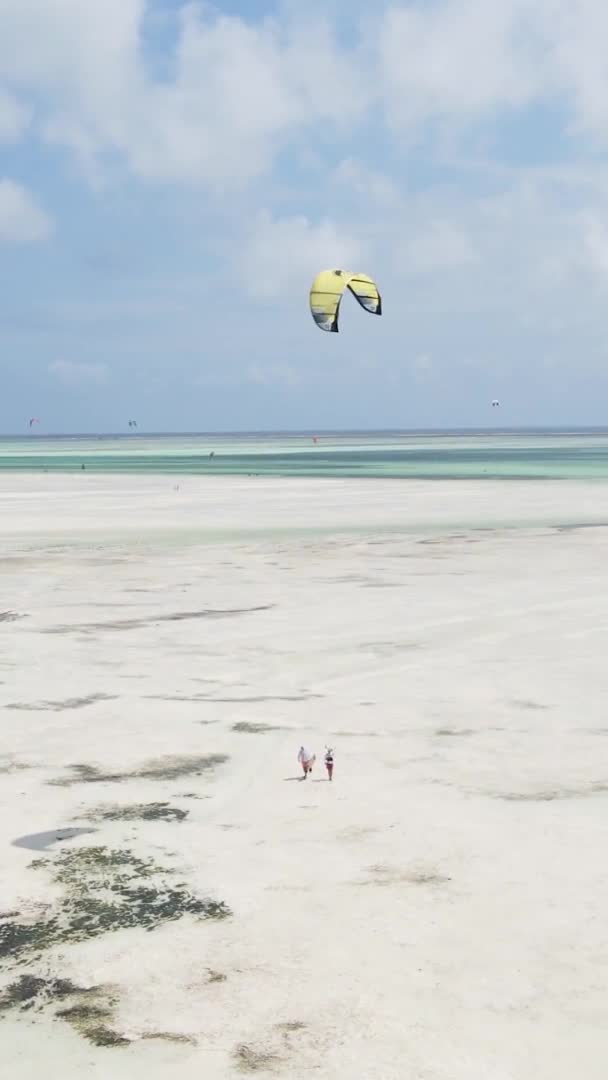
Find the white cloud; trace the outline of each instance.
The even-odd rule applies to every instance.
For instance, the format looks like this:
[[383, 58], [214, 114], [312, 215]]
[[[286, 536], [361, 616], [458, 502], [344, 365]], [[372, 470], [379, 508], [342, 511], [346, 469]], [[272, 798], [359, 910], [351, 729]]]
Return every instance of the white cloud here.
[[533, 34], [526, 35], [527, 17], [533, 8], [529, 0], [446, 0], [424, 6], [391, 7], [381, 22], [378, 45], [378, 66], [389, 117], [398, 126], [416, 125], [432, 116], [440, 118], [455, 117], [471, 120], [497, 106], [517, 106], [529, 100], [539, 88], [540, 75], [536, 61]]
[[377, 75], [388, 117], [394, 128], [419, 129], [428, 121], [450, 121], [450, 135], [502, 110], [514, 110], [537, 102], [564, 109], [571, 117], [572, 129], [592, 133], [600, 145], [608, 142], [608, 66], [606, 62], [606, 42], [608, 38], [608, 7], [599, 0], [443, 0], [430, 4], [390, 5], [377, 22]]
[[606, 219], [602, 220], [591, 213], [586, 213], [581, 216], [582, 242], [582, 248], [588, 265], [594, 270], [608, 283], [608, 223]]
[[305, 130], [327, 145], [332, 125], [338, 128], [357, 120], [365, 100], [355, 64], [335, 44], [330, 27], [317, 20], [292, 25], [266, 19], [257, 24], [211, 12], [204, 4], [182, 3], [177, 20], [177, 40], [170, 60], [171, 78], [153, 79], [142, 44], [150, 5], [143, 0], [107, 0], [102, 6], [95, 0], [2, 0], [2, 35], [0, 39], [0, 74], [40, 96], [47, 119], [44, 129], [49, 140], [70, 147], [91, 171], [96, 157], [118, 152], [135, 175], [152, 180], [239, 184], [266, 171], [278, 151]]
[[406, 251], [407, 265], [410, 271], [427, 273], [446, 269], [459, 268], [478, 261], [478, 255], [468, 234], [461, 226], [445, 220], [429, 220], [410, 243]]
[[9, 179], [0, 179], [0, 243], [25, 244], [41, 241], [49, 236], [53, 228], [51, 220], [25, 188]]
[[255, 26], [235, 17], [204, 18], [199, 7], [191, 3], [183, 8], [180, 35], [175, 56], [175, 77], [169, 85], [141, 84], [131, 130], [123, 147], [136, 174], [154, 179], [201, 180], [236, 186], [268, 171], [279, 151], [304, 133], [326, 144], [332, 129], [357, 120], [362, 103], [355, 69], [318, 25], [288, 32], [270, 20]]
[[597, 140], [605, 145], [608, 138], [608, 66], [606, 62], [606, 43], [608, 39], [608, 7], [599, 0], [540, 0], [536, 15], [546, 44], [548, 58], [545, 67], [545, 86], [548, 91], [561, 96], [571, 109], [575, 127], [584, 131], [592, 132]]
[[398, 207], [402, 198], [398, 186], [391, 177], [375, 169], [369, 168], [365, 163], [353, 158], [344, 158], [333, 171], [331, 178], [334, 184], [348, 192], [354, 193], [364, 205], [380, 206], [387, 210]]
[[93, 0], [1, 0], [0, 74], [24, 92], [29, 91], [37, 101], [41, 129], [51, 141], [61, 142], [70, 147], [89, 164], [96, 154], [121, 148], [128, 136], [134, 104], [143, 78], [140, 39], [146, 0], [105, 0], [102, 5]]
[[270, 299], [297, 290], [308, 289], [313, 278], [321, 269], [332, 266], [354, 268], [361, 256], [360, 246], [355, 237], [330, 222], [322, 222], [316, 225], [303, 216], [275, 219], [266, 211], [259, 215], [243, 245], [236, 256], [237, 269], [245, 290], [254, 297]]
[[59, 360], [50, 364], [48, 368], [50, 374], [63, 384], [70, 387], [87, 386], [100, 386], [107, 382], [109, 373], [106, 365], [95, 363], [77, 363], [69, 361]]
[[[159, 9], [147, 0], [0, 0], [2, 27], [0, 38], [0, 78], [35, 99], [46, 139], [70, 148], [93, 176], [107, 158], [120, 161], [137, 177], [153, 181], [239, 185], [267, 173], [286, 146], [295, 153], [333, 150], [337, 139], [373, 121], [376, 131], [387, 118], [391, 127], [418, 132], [428, 122], [447, 121], [451, 137], [493, 113], [551, 99], [569, 110], [574, 123], [605, 141], [608, 134], [608, 67], [605, 62], [605, 43], [608, 38], [608, 7], [597, 0], [439, 0], [433, 3], [378, 3], [345, 42], [331, 26], [345, 16], [338, 11], [303, 15], [293, 3], [279, 6], [277, 17], [254, 21], [223, 15], [204, 3], [182, 2], [169, 21], [176, 33], [164, 42], [161, 66], [146, 46]], [[0, 120], [13, 138], [27, 121], [21, 103], [0, 104]], [[383, 181], [367, 177], [376, 195], [381, 195]], [[351, 166], [351, 184], [358, 180]]]
[[31, 118], [31, 110], [13, 95], [6, 92], [0, 86], [0, 143], [16, 141], [25, 133]]

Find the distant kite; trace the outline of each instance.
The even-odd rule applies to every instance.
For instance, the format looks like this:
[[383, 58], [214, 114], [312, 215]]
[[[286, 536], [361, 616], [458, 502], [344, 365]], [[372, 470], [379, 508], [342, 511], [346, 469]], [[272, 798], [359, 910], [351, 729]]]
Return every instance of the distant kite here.
[[382, 315], [382, 300], [376, 284], [371, 278], [363, 274], [338, 269], [321, 271], [314, 280], [310, 290], [309, 300], [311, 313], [316, 324], [321, 330], [337, 333], [340, 306], [343, 294], [348, 289], [362, 307], [370, 314]]
[[492, 406], [494, 408], [501, 406], [499, 400], [495, 399], [491, 402]]
[[40, 420], [36, 417], [32, 417], [29, 421], [29, 428], [31, 429], [34, 424], [40, 424]]
[[129, 420], [128, 423], [129, 428], [137, 428], [137, 422], [134, 420]]

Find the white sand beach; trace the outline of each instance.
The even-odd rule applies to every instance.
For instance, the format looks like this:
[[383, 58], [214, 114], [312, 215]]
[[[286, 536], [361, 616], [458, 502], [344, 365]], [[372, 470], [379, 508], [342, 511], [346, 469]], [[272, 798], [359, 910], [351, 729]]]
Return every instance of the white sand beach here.
[[[559, 482], [418, 482], [99, 476], [5, 475], [0, 478], [0, 914], [10, 948], [0, 961], [0, 1009], [3, 1073], [11, 1080], [81, 1080], [215, 1080], [246, 1075], [355, 1080], [604, 1080], [608, 1055], [608, 865], [606, 859], [608, 788], [608, 491], [602, 484]], [[302, 782], [296, 758], [301, 742], [318, 754], [312, 778]], [[321, 760], [326, 742], [336, 749], [334, 783], [326, 782]], [[200, 906], [222, 901], [228, 912]]]

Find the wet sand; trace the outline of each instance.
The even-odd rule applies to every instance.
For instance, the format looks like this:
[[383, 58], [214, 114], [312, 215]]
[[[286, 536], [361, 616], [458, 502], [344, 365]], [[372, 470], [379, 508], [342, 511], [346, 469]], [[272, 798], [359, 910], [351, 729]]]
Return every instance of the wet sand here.
[[[259, 1076], [456, 1080], [480, 1076], [498, 1080], [603, 1080], [608, 1043], [605, 988], [608, 982], [608, 873], [604, 857], [608, 787], [607, 542], [608, 492], [603, 485], [565, 482], [418, 482], [29, 475], [0, 478], [0, 924], [0, 1031], [7, 1076], [24, 1080], [42, 1068], [48, 1080], [86, 1076], [103, 1080]], [[300, 781], [296, 755], [302, 741], [318, 753], [312, 780]], [[329, 785], [320, 766], [325, 742], [335, 747], [335, 780]]]

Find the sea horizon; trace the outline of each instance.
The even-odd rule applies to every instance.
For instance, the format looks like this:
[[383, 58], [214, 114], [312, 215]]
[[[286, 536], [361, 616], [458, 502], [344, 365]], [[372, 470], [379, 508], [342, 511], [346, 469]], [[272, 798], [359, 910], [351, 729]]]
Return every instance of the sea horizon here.
[[514, 434], [608, 434], [608, 425], [554, 424], [543, 425], [463, 426], [445, 427], [437, 426], [409, 427], [348, 427], [262, 428], [242, 429], [238, 428], [163, 430], [141, 428], [136, 430], [48, 431], [42, 432], [38, 430], [0, 433], [0, 441], [64, 439], [118, 438], [135, 439], [143, 437], [153, 438], [226, 437], [261, 437], [268, 436], [297, 437], [362, 435], [466, 435], [470, 434], [489, 435]]

